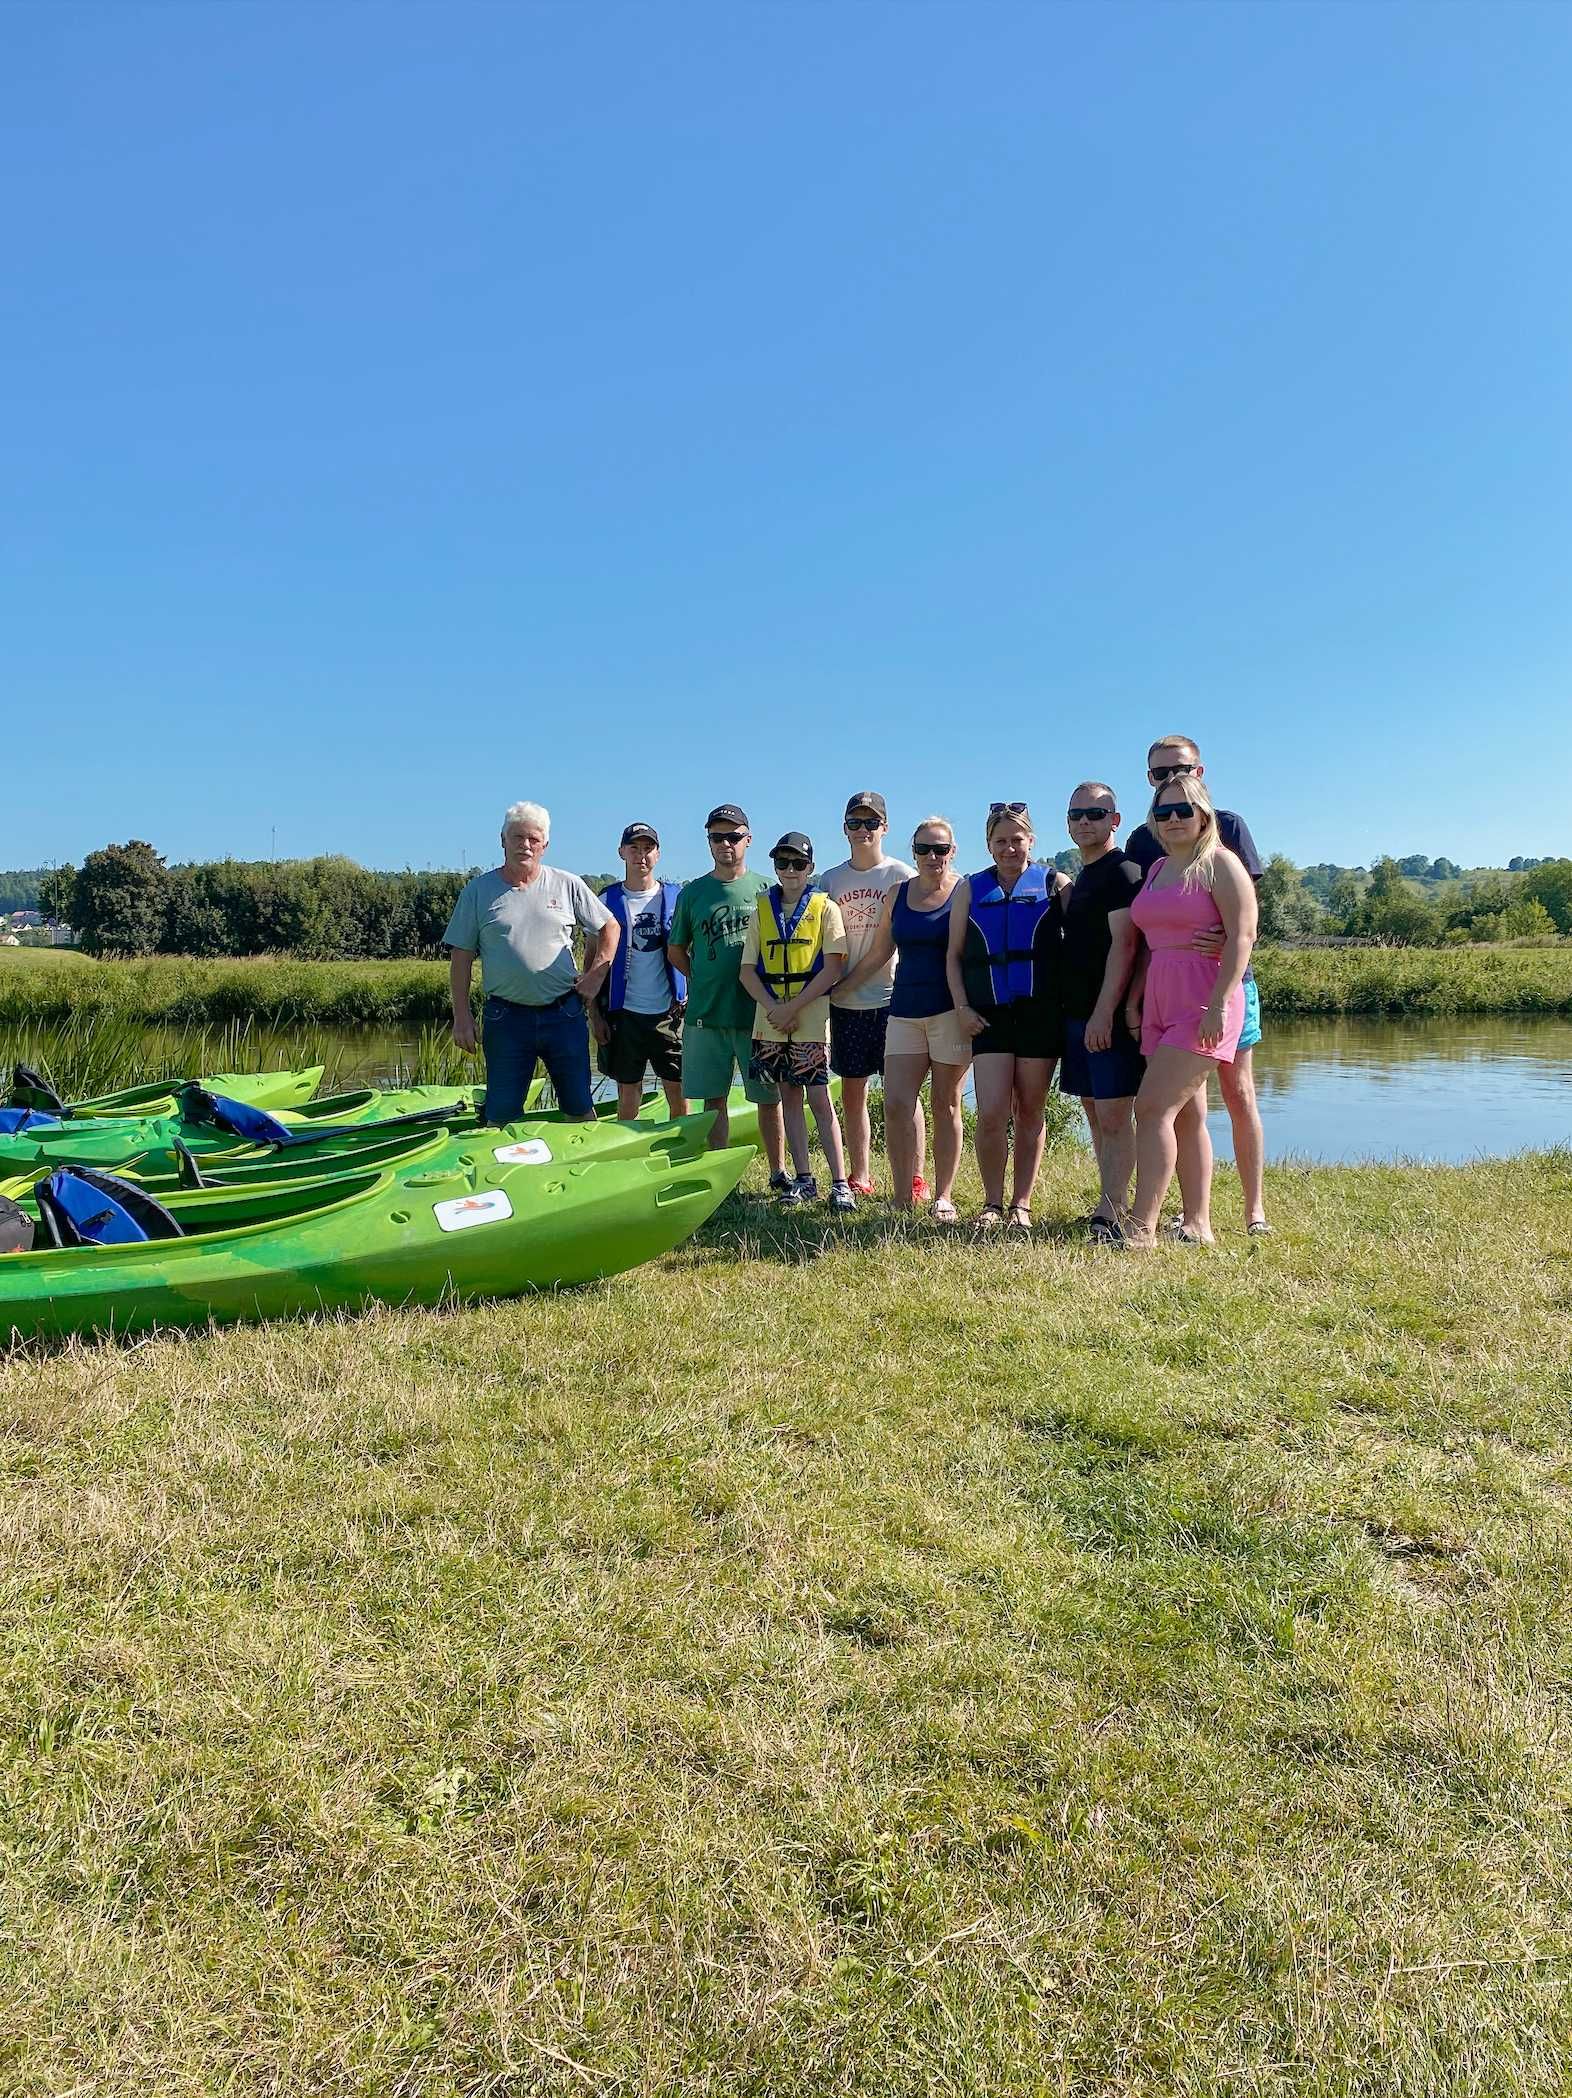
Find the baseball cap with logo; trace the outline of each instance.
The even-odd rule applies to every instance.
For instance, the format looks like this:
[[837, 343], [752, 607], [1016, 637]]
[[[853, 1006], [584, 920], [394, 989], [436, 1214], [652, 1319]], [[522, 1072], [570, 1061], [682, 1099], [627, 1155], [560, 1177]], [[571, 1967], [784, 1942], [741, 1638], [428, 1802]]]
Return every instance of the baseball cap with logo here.
[[658, 848], [660, 844], [659, 836], [653, 825], [643, 822], [636, 821], [626, 825], [619, 841], [619, 846], [624, 846], [637, 839], [643, 839], [651, 842]]
[[805, 858], [811, 863], [814, 857], [812, 842], [805, 833], [785, 832], [771, 849], [771, 859], [784, 853]]
[[711, 810], [705, 821], [706, 829], [722, 825], [746, 830], [750, 828], [745, 812], [736, 804], [721, 804]]
[[845, 816], [849, 817], [855, 812], [866, 810], [875, 814], [883, 821], [887, 822], [887, 809], [885, 798], [877, 792], [870, 790], [852, 794], [846, 805]]

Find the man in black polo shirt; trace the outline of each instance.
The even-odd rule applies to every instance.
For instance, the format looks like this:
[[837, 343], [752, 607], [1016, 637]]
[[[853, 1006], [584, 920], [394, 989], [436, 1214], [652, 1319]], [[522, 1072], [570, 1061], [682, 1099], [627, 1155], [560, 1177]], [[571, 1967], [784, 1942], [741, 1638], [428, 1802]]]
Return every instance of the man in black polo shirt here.
[[[1236, 1168], [1241, 1183], [1248, 1234], [1263, 1236], [1270, 1230], [1264, 1211], [1264, 1137], [1253, 1080], [1252, 1049], [1262, 1039], [1259, 994], [1252, 967], [1247, 969], [1244, 984], [1246, 1007], [1244, 1027], [1234, 1061], [1217, 1065], [1219, 1088], [1231, 1122]], [[1181, 777], [1206, 777], [1195, 740], [1179, 735], [1160, 737], [1149, 749], [1147, 776], [1154, 791]], [[1264, 869], [1252, 836], [1241, 815], [1218, 806], [1216, 816], [1220, 840], [1241, 861], [1254, 883], [1259, 883]], [[1125, 848], [1146, 873], [1163, 850], [1145, 822], [1130, 835]], [[1223, 934], [1197, 933], [1194, 944], [1211, 952], [1221, 952]]]
[[1128, 1206], [1135, 1161], [1133, 1098], [1144, 1072], [1144, 1060], [1124, 1018], [1125, 994], [1140, 942], [1129, 908], [1144, 879], [1140, 867], [1116, 842], [1121, 818], [1112, 788], [1103, 782], [1083, 782], [1071, 793], [1067, 821], [1070, 838], [1082, 857], [1082, 867], [1063, 902], [1064, 930], [1061, 983], [1066, 1035], [1059, 1075], [1060, 1091], [1081, 1096], [1099, 1168], [1101, 1198], [1085, 1221], [1094, 1238], [1118, 1238], [1118, 1216]]

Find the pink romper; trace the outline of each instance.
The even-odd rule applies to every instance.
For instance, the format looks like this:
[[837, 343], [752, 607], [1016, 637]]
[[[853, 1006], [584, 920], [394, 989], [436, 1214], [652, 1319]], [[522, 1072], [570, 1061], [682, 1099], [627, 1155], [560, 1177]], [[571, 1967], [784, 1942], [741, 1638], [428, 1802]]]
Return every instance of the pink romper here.
[[1188, 889], [1181, 883], [1155, 890], [1152, 884], [1167, 861], [1165, 856], [1155, 861], [1131, 905], [1131, 917], [1151, 951], [1144, 995], [1141, 1050], [1148, 1058], [1159, 1045], [1170, 1045], [1223, 1062], [1233, 1062], [1244, 1023], [1245, 995], [1240, 985], [1225, 1007], [1223, 1037], [1214, 1047], [1203, 1047], [1197, 1039], [1199, 1023], [1216, 987], [1221, 960], [1190, 948], [1189, 941], [1196, 930], [1222, 927], [1222, 917], [1209, 891], [1199, 888]]

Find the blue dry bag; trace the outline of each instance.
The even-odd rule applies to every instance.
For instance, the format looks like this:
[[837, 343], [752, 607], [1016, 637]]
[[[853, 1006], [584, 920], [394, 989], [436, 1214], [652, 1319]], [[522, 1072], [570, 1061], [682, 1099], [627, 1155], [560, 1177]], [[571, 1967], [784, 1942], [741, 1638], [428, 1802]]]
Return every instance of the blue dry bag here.
[[62, 1118], [55, 1114], [26, 1107], [9, 1106], [0, 1108], [0, 1135], [17, 1134], [36, 1129], [61, 1126]]

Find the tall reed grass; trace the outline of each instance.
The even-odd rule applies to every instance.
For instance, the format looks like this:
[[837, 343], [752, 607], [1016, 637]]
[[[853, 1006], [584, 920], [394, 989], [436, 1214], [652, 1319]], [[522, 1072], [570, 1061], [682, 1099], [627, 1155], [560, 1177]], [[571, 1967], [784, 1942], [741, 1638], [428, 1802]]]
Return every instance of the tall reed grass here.
[[1572, 1012], [1572, 940], [1551, 947], [1530, 949], [1509, 946], [1424, 949], [1308, 949], [1262, 948], [1256, 964], [1264, 1009], [1276, 1017], [1325, 1014], [1426, 1015], [1532, 1013], [1554, 1014]]

